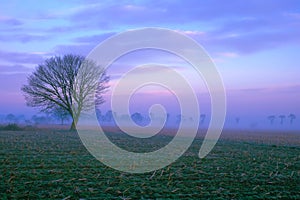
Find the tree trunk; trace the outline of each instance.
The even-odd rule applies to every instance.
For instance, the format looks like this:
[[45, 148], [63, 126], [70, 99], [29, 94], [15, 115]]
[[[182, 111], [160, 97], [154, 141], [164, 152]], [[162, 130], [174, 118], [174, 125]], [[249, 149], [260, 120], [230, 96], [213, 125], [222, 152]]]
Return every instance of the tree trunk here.
[[73, 118], [72, 124], [70, 128], [70, 131], [76, 131], [77, 129], [76, 130], [77, 123], [79, 119], [79, 115], [80, 116], [78, 113], [77, 115], [73, 115], [72, 120]]
[[76, 120], [73, 119], [72, 124], [70, 128], [70, 131], [75, 131], [76, 129]]

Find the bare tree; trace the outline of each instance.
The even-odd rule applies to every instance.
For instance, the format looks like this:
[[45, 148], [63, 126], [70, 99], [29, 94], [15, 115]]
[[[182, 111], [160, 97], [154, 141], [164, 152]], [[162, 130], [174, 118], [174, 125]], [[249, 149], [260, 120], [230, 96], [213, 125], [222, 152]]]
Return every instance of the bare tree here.
[[185, 116], [181, 115], [183, 114], [178, 114], [176, 117], [176, 124], [179, 124], [186, 120]]
[[240, 121], [240, 117], [236, 117], [235, 120], [238, 125]]
[[21, 89], [23, 92], [28, 106], [35, 107], [39, 107], [44, 112], [51, 112], [53, 109], [58, 107], [69, 113], [72, 118], [71, 130], [75, 130], [80, 114], [84, 111], [95, 109], [92, 105], [101, 105], [104, 101], [102, 94], [106, 91], [109, 78], [106, 74], [104, 69], [100, 67], [94, 62], [90, 60], [86, 60], [83, 56], [69, 54], [61, 57], [57, 56], [47, 59], [44, 63], [40, 64], [34, 72], [28, 78], [28, 84], [23, 86]]
[[285, 115], [281, 115], [277, 116], [280, 118], [280, 124], [282, 125], [285, 118]]
[[137, 123], [140, 124], [143, 122], [144, 118], [141, 113], [137, 112], [135, 112], [135, 113], [131, 115], [132, 120]]
[[17, 123], [17, 119], [15, 115], [11, 114], [8, 114], [5, 119], [7, 119], [5, 120], [9, 123]]
[[270, 115], [269, 117], [268, 115], [268, 121], [269, 119], [272, 126], [276, 117], [274, 115]]
[[295, 114], [291, 114], [288, 116], [290, 119], [290, 124], [293, 124], [293, 121], [296, 119], [296, 115]]
[[200, 117], [200, 123], [203, 124], [205, 120], [206, 116], [205, 114], [201, 114]]
[[113, 111], [112, 110], [108, 110], [105, 115], [104, 118], [105, 121], [108, 122], [112, 122], [114, 120]]
[[70, 113], [61, 107], [58, 107], [58, 106], [54, 108], [51, 112], [53, 117], [59, 120], [60, 120], [62, 126], [64, 123], [64, 121], [70, 119]]

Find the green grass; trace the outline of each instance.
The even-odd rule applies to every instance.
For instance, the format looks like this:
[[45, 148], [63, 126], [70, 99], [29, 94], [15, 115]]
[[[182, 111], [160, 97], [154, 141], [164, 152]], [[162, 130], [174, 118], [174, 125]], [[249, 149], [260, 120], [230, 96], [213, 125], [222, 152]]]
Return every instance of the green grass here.
[[[0, 131], [0, 193], [1, 199], [117, 199], [208, 199], [300, 199], [300, 146], [268, 143], [249, 141], [224, 139], [219, 141], [212, 152], [205, 158], [201, 160], [196, 156], [202, 141], [197, 139], [183, 157], [167, 167], [152, 173], [140, 174], [130, 174], [117, 171], [105, 166], [90, 155], [81, 143], [77, 134], [64, 131], [59, 132], [51, 131], [18, 131], [14, 132]], [[130, 144], [130, 140], [122, 135], [116, 135], [111, 138], [121, 145], [126, 146]], [[152, 146], [162, 146], [171, 139], [165, 137], [148, 144]]]

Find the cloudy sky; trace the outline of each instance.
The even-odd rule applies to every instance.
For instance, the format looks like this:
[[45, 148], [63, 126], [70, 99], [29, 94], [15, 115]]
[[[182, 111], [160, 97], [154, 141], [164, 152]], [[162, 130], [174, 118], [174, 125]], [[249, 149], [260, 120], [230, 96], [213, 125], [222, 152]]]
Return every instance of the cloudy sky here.
[[[300, 5], [299, 1], [288, 0], [284, 1], [276, 0], [229, 1], [227, 2], [214, 0], [208, 1], [189, 0], [183, 1], [99, 1], [88, 0], [62, 1], [57, 0], [41, 1], [30, 0], [26, 1], [11, 0], [1, 2], [0, 9], [0, 114], [16, 113], [15, 114], [38, 112], [26, 106], [20, 88], [26, 81], [26, 77], [33, 71], [36, 66], [48, 57], [70, 53], [86, 55], [103, 40], [117, 33], [132, 29], [147, 27], [160, 27], [175, 30], [190, 36], [202, 45], [214, 61], [223, 79], [227, 94], [228, 110], [228, 120], [237, 116], [247, 119], [250, 124], [266, 123], [266, 116], [283, 114], [287, 116], [292, 112], [300, 117], [300, 55]], [[195, 83], [193, 75], [188, 67], [182, 68], [184, 64], [178, 58], [170, 59], [173, 55], [164, 55], [164, 53], [144, 52], [123, 59], [130, 65], [133, 61], [162, 63], [177, 67]], [[117, 81], [123, 71], [118, 69], [118, 63], [110, 70], [112, 82]], [[203, 102], [210, 103], [204, 93], [198, 92], [199, 99], [203, 94]], [[140, 96], [146, 95], [150, 88], [141, 91]], [[161, 89], [152, 88], [154, 92]], [[210, 107], [204, 103], [204, 107]]]

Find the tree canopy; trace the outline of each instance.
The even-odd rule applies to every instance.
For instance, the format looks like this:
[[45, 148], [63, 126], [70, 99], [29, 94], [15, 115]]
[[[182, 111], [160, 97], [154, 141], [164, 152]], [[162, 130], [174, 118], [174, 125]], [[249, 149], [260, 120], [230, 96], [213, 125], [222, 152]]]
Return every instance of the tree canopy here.
[[82, 56], [70, 54], [68, 55], [51, 57], [38, 66], [34, 72], [28, 77], [28, 84], [23, 85], [21, 89], [23, 92], [28, 106], [40, 108], [42, 112], [53, 112], [59, 108], [70, 114], [73, 120], [71, 127], [71, 129], [75, 129], [80, 115], [84, 110], [96, 109], [92, 106], [101, 104], [104, 102], [103, 95], [108, 87], [109, 78], [106, 74], [105, 70], [96, 64], [96, 62], [86, 59]]

